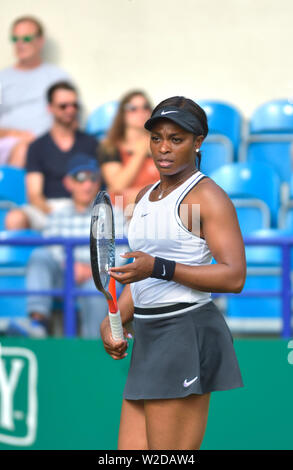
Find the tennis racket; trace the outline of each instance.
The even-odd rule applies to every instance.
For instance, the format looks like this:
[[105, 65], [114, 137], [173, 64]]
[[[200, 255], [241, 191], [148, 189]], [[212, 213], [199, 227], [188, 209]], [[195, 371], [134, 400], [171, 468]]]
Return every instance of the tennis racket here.
[[117, 303], [115, 279], [109, 275], [109, 268], [114, 267], [115, 263], [115, 231], [113, 210], [110, 198], [106, 191], [100, 191], [96, 197], [92, 208], [90, 234], [90, 253], [92, 274], [96, 286], [99, 291], [103, 293], [108, 303], [110, 324], [113, 339], [116, 341], [124, 339], [123, 334], [123, 330], [120, 313]]

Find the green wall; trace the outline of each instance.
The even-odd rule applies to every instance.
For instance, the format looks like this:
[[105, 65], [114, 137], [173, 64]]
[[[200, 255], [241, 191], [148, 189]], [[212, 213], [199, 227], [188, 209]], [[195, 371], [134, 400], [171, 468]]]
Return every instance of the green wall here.
[[[116, 449], [123, 386], [129, 365], [130, 355], [122, 361], [114, 361], [105, 352], [101, 341], [77, 339], [60, 339], [34, 340], [6, 338], [2, 337], [0, 343], [0, 449]], [[208, 425], [202, 449], [293, 449], [293, 344], [279, 339], [239, 339], [234, 342], [246, 388], [212, 394]]]

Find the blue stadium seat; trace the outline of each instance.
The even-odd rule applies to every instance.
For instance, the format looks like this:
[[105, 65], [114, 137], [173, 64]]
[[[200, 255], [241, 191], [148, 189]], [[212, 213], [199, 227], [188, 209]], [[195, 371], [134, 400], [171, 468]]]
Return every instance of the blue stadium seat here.
[[250, 134], [268, 134], [273, 133], [282, 134], [293, 134], [293, 105], [286, 99], [281, 99], [279, 100], [273, 100], [265, 103], [258, 107], [253, 113], [250, 119]]
[[[240, 297], [236, 295], [228, 297], [226, 315], [227, 322], [233, 332], [262, 333], [280, 333], [282, 326], [282, 305], [280, 297], [272, 297], [267, 296], [263, 297]], [[268, 290], [279, 291], [281, 288], [281, 278], [279, 274], [273, 274], [248, 273], [243, 291], [242, 292], [254, 290]]]
[[[228, 322], [234, 332], [269, 332], [280, 333], [282, 326], [282, 302], [281, 297], [263, 296], [265, 297], [243, 297], [235, 295], [228, 298], [226, 314]], [[281, 290], [281, 284], [282, 250], [279, 246], [257, 245], [248, 245], [246, 249], [247, 273], [246, 283], [242, 292], [254, 290]], [[259, 230], [249, 234], [254, 237], [264, 239], [273, 237], [292, 236], [292, 232], [287, 230], [271, 229]], [[292, 258], [292, 247], [291, 250], [291, 268], [293, 268]]]
[[284, 229], [291, 230], [292, 234], [293, 232], [293, 201], [291, 200], [285, 205], [281, 205], [278, 216], [278, 226], [280, 229]]
[[[12, 296], [0, 295], [0, 330], [3, 323], [7, 327], [11, 318], [25, 318], [27, 315], [27, 296], [22, 296], [16, 295]], [[1, 273], [1, 267], [0, 270], [0, 289], [6, 290], [19, 289], [26, 289], [26, 283], [25, 274], [23, 270], [10, 270], [8, 275], [4, 275], [4, 273]], [[7, 328], [2, 328], [4, 330]]]
[[1, 202], [0, 204], [0, 232], [4, 230], [5, 230], [5, 219], [7, 214], [9, 210], [9, 209], [5, 207], [6, 208], [1, 208]]
[[242, 132], [242, 126], [243, 120], [241, 112], [233, 105], [225, 102], [209, 100], [197, 100], [198, 104], [204, 109], [207, 115], [209, 128], [209, 134], [222, 135], [230, 139], [234, 149], [234, 158], [237, 158], [238, 148], [241, 140]]
[[283, 191], [282, 200], [278, 216], [278, 228], [283, 229], [293, 230], [293, 175], [291, 172], [288, 185], [286, 188], [286, 192]]
[[268, 164], [257, 162], [239, 162], [228, 165], [224, 165], [209, 176], [233, 199], [249, 199], [254, 200], [257, 205], [262, 201], [262, 205], [265, 203], [270, 210], [272, 219], [272, 226], [277, 226], [277, 218], [280, 201], [280, 178], [273, 168]]
[[[25, 278], [25, 269], [31, 253], [34, 248], [33, 246], [18, 246], [0, 245], [0, 289], [23, 289], [26, 287]], [[0, 330], [3, 330], [3, 323], [7, 327], [11, 318], [25, 318], [27, 314], [26, 309], [27, 296], [7, 296], [0, 295]], [[0, 240], [28, 236], [38, 237], [41, 235], [37, 232], [32, 230], [20, 230], [18, 231], [6, 231], [0, 232]]]
[[[246, 261], [248, 267], [263, 267], [261, 268], [269, 267], [281, 267], [282, 261], [282, 248], [278, 246], [270, 245], [247, 245], [245, 249], [246, 249]], [[263, 229], [251, 232], [249, 235], [250, 236], [262, 239], [277, 237], [288, 236], [293, 237], [293, 230], [274, 228], [269, 228], [267, 229]], [[291, 254], [292, 261], [291, 264], [293, 270], [293, 258]], [[291, 253], [293, 249], [292, 247]]]
[[225, 164], [233, 163], [233, 147], [232, 143], [228, 138], [224, 136], [214, 135], [209, 135], [204, 141], [201, 147], [201, 151], [202, 155], [200, 169], [203, 173], [209, 176], [211, 173]]
[[291, 152], [291, 147], [293, 139], [287, 142], [283, 141], [267, 141], [265, 136], [258, 136], [258, 141], [256, 141], [256, 137], [249, 139], [246, 145], [245, 158], [243, 156], [243, 150], [241, 150], [241, 161], [254, 162], [260, 162], [269, 163], [275, 170], [278, 174], [282, 183], [289, 183], [292, 171]]
[[[32, 251], [35, 247], [33, 246], [17, 246], [7, 244], [9, 245], [0, 245], [0, 269], [4, 267], [25, 267]], [[10, 238], [31, 237], [40, 237], [40, 233], [34, 230], [27, 229], [25, 230], [16, 230], [6, 231], [0, 232], [0, 240], [8, 240], [8, 243]]]
[[291, 154], [293, 141], [293, 105], [286, 100], [281, 100], [270, 101], [259, 106], [253, 113], [250, 119], [248, 134], [242, 143], [239, 154], [239, 161], [255, 161], [268, 162], [275, 168], [279, 175], [282, 183], [288, 184], [293, 167]]
[[252, 232], [256, 230], [269, 228], [271, 224], [271, 218], [270, 211], [267, 205], [262, 201], [255, 199], [238, 199], [232, 198], [232, 201], [235, 207], [241, 231], [243, 236], [249, 235]]
[[5, 166], [0, 166], [0, 201], [2, 209], [7, 201], [7, 208], [11, 208], [14, 205], [20, 205], [26, 203], [27, 201], [25, 185], [25, 170], [17, 168]]
[[119, 103], [115, 101], [111, 101], [104, 104], [100, 106], [91, 113], [87, 120], [86, 127], [85, 129], [87, 133], [93, 135], [99, 139], [102, 139], [106, 134], [111, 125], [115, 115], [118, 109]]
[[291, 174], [290, 177], [290, 181], [288, 187], [288, 200], [293, 200], [293, 174]]

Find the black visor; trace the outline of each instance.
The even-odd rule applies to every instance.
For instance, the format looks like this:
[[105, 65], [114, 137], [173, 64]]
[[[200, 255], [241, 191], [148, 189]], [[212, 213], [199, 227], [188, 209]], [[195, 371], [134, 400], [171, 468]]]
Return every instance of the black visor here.
[[154, 115], [148, 120], [146, 122], [144, 126], [147, 130], [151, 131], [153, 126], [158, 120], [163, 118], [168, 119], [172, 121], [181, 127], [185, 130], [194, 134], [197, 136], [204, 135], [204, 131], [200, 122], [194, 115], [187, 111], [183, 109], [178, 108], [174, 106], [167, 106], [164, 108], [162, 108], [156, 111]]

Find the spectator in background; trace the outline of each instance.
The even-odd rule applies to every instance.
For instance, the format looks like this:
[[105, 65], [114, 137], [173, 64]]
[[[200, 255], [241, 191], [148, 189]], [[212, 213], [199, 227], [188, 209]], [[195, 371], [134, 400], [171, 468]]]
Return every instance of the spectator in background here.
[[134, 203], [137, 193], [144, 187], [155, 182], [159, 179], [159, 174], [155, 166], [150, 153], [149, 144], [149, 136], [143, 125], [151, 115], [151, 106], [150, 102], [143, 91], [132, 91], [123, 97], [120, 103], [116, 116], [110, 129], [107, 134], [106, 138], [100, 144], [98, 152], [98, 158], [104, 180], [110, 194], [113, 204], [116, 195], [122, 195], [124, 208], [129, 204]]
[[11, 28], [10, 38], [13, 44], [16, 57], [16, 64], [0, 71], [1, 94], [0, 115], [0, 165], [9, 165], [23, 167], [25, 164], [28, 145], [37, 137], [47, 131], [51, 125], [51, 117], [47, 109], [45, 92], [55, 82], [62, 80], [69, 80], [69, 75], [55, 65], [44, 63], [41, 56], [45, 41], [43, 25], [36, 19], [28, 15], [15, 20]]
[[[76, 155], [69, 161], [67, 173], [64, 179], [64, 184], [68, 192], [72, 194], [71, 203], [65, 208], [56, 210], [49, 216], [47, 225], [43, 232], [43, 236], [78, 237], [89, 237], [92, 202], [100, 186], [100, 177], [97, 162], [86, 155]], [[64, 258], [63, 247], [44, 247], [35, 249], [31, 256], [27, 271], [27, 289], [44, 290], [62, 287], [62, 280], [64, 276]], [[80, 307], [80, 317], [81, 337], [98, 337], [100, 324], [108, 312], [108, 305], [103, 295], [83, 296], [78, 299]], [[87, 245], [74, 248], [74, 277], [78, 288], [86, 290], [96, 290], [91, 274], [89, 247]], [[36, 296], [28, 296], [28, 312], [34, 327], [42, 325], [45, 336], [47, 328], [49, 315], [52, 307], [52, 297]], [[124, 226], [123, 212], [114, 207], [114, 216], [117, 233], [123, 234]], [[126, 261], [118, 256], [118, 250], [116, 265], [121, 265]], [[35, 329], [31, 328], [32, 336]], [[125, 248], [121, 247], [125, 253]], [[38, 337], [40, 332], [38, 327]]]
[[47, 93], [47, 97], [49, 108], [54, 120], [50, 131], [37, 139], [29, 146], [26, 167], [27, 172], [26, 179], [27, 193], [29, 204], [13, 210], [6, 215], [6, 228], [10, 230], [29, 228], [37, 230], [42, 230], [46, 224], [48, 214], [53, 210], [67, 205], [70, 200], [70, 193], [63, 183], [63, 178], [66, 173], [67, 164], [74, 154], [81, 152], [91, 155], [96, 160], [97, 139], [81, 131], [76, 128], [79, 105], [76, 89], [69, 82], [58, 82], [51, 86]]

